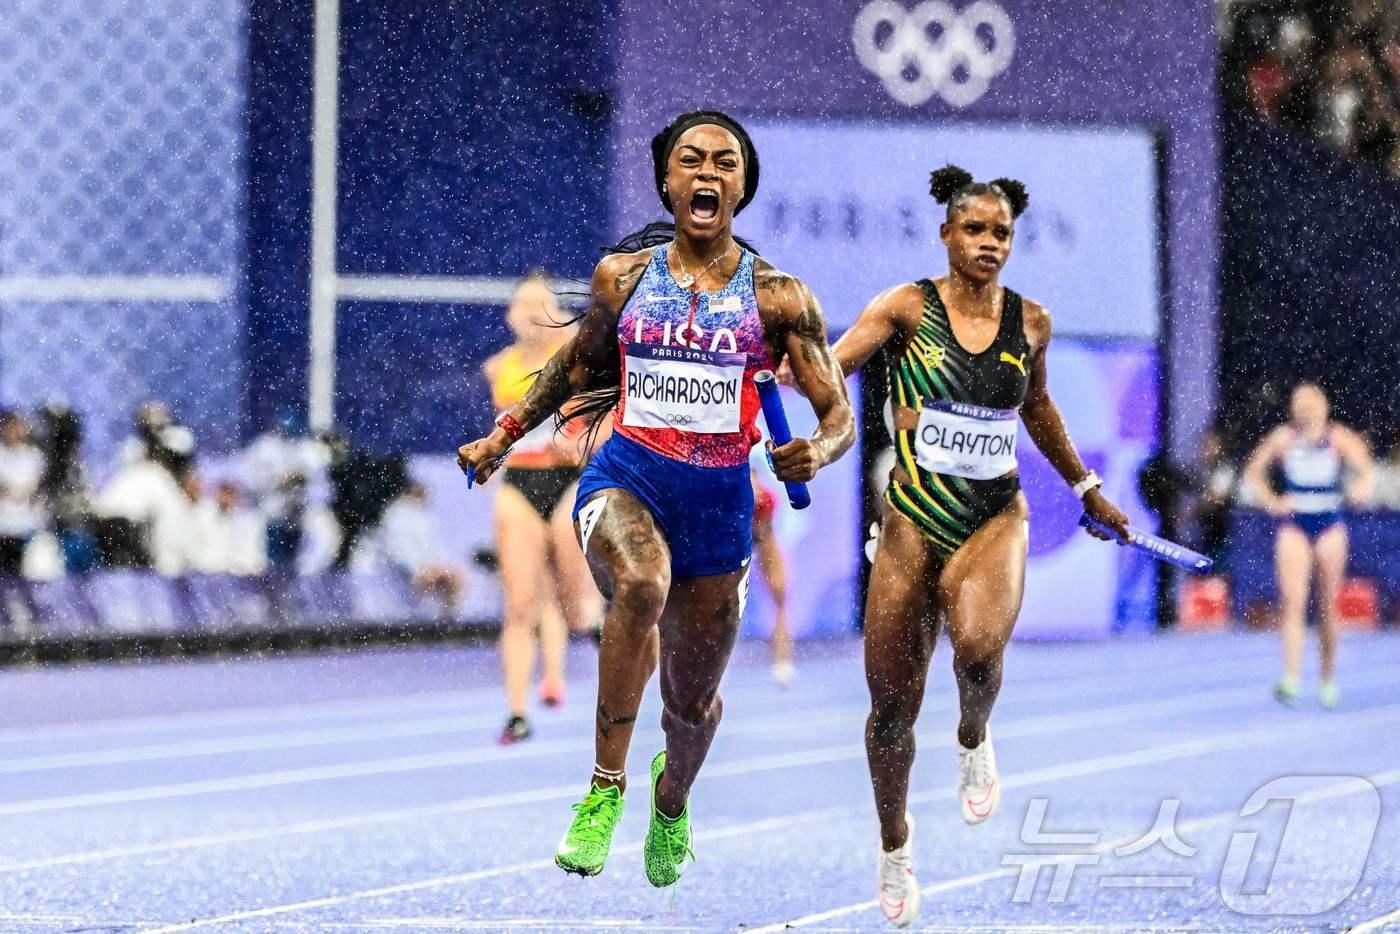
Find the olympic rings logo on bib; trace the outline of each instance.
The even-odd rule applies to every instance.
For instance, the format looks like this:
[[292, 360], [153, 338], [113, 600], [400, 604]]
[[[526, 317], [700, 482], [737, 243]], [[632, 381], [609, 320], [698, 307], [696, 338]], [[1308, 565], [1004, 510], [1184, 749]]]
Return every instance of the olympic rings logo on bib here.
[[1015, 32], [1008, 14], [993, 0], [977, 0], [961, 12], [944, 0], [925, 0], [909, 10], [893, 0], [874, 0], [862, 9], [853, 23], [852, 43], [860, 64], [880, 78], [889, 94], [899, 103], [916, 107], [936, 96], [955, 108], [968, 107], [986, 94], [992, 80], [1007, 70], [1015, 51]]
[[623, 426], [643, 428], [669, 428], [699, 434], [735, 433], [740, 430], [742, 384], [748, 355], [733, 352], [711, 351], [681, 346], [631, 343], [627, 345], [625, 364]]

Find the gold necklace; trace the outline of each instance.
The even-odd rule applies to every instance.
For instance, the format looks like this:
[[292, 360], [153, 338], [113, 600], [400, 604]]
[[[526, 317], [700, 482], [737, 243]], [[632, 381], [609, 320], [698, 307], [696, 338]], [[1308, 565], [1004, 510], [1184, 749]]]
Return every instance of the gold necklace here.
[[676, 282], [684, 289], [690, 289], [695, 285], [699, 278], [704, 275], [720, 261], [727, 257], [734, 249], [735, 243], [731, 241], [730, 247], [714, 259], [698, 275], [691, 275], [677, 254], [677, 262], [680, 266], [683, 274]]

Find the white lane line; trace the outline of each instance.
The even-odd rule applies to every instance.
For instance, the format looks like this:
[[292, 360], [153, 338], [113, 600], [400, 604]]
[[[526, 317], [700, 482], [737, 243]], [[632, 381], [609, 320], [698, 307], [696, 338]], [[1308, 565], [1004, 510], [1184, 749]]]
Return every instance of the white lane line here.
[[[575, 783], [555, 787], [465, 798], [436, 804], [278, 825], [274, 827], [236, 831], [90, 851], [0, 865], [0, 873], [82, 863], [147, 854], [258, 841], [286, 835], [317, 833], [431, 816], [462, 813], [488, 808], [576, 798], [579, 786]], [[1081, 712], [1042, 716], [1010, 721], [998, 727], [998, 735], [1006, 739], [1050, 733], [1065, 729], [1101, 727], [1130, 721], [1142, 715], [1157, 716], [1228, 707], [1233, 702], [1254, 700], [1260, 692], [1249, 686], [1197, 693], [1171, 701], [1151, 700]], [[863, 745], [845, 744], [712, 764], [704, 774], [714, 777], [855, 759], [864, 755]], [[745, 720], [728, 728], [726, 736], [768, 729], [766, 723]], [[919, 738], [925, 748], [952, 745], [942, 730], [937, 738], [927, 732]], [[591, 740], [556, 741], [556, 747], [570, 746], [570, 751], [591, 749]], [[637, 734], [633, 743], [640, 744], [644, 736], [653, 741], [662, 737], [658, 730]], [[1389, 683], [1378, 673], [1374, 678], [1353, 680], [1352, 684], [1365, 687], [1370, 681]], [[932, 699], [934, 704], [953, 703], [951, 694]], [[498, 750], [478, 750], [474, 754], [483, 758]], [[1082, 688], [1074, 687], [1077, 697], [1082, 699]], [[798, 716], [800, 726], [812, 723]], [[1122, 687], [1110, 685], [1112, 694]]]
[[[183, 740], [137, 746], [50, 754], [0, 760], [0, 774], [6, 774], [218, 755], [239, 752], [283, 749], [301, 746], [345, 744], [392, 738], [407, 738], [467, 731], [499, 725], [500, 715], [494, 713], [481, 715], [432, 717], [381, 725], [324, 728], [289, 732], [271, 732], [196, 741]], [[549, 743], [499, 751], [500, 758], [520, 758], [554, 752]], [[1059, 675], [1048, 678], [1018, 683], [1018, 688], [1082, 682], [1078, 677]], [[558, 722], [578, 722], [591, 712], [579, 706], [550, 718]], [[1239, 663], [1232, 661], [1215, 667], [1238, 678]], [[732, 699], [741, 701], [743, 696], [736, 692]], [[1197, 671], [1206, 675], [1213, 671]]]
[[[0, 816], [5, 816], [185, 797], [359, 777], [436, 769], [526, 756], [510, 756], [514, 750], [492, 745], [463, 750], [425, 753], [329, 765], [269, 771], [238, 776], [0, 803]], [[824, 713], [815, 717], [810, 713], [795, 713], [776, 719], [775, 725], [763, 720], [750, 723], [747, 729], [731, 729], [732, 734], [850, 721], [860, 714], [857, 708], [834, 708], [839, 714]], [[530, 755], [579, 751], [593, 748], [592, 737], [536, 743], [533, 748], [519, 751]], [[518, 793], [504, 796], [492, 796], [481, 800], [501, 803], [504, 799], [512, 802]], [[577, 783], [569, 788], [577, 792]]]
[[[213, 834], [201, 835], [62, 855], [0, 865], [1, 874], [65, 865], [81, 864], [133, 856], [259, 841], [287, 835], [304, 835], [507, 806], [568, 799], [578, 796], [578, 783], [554, 787], [456, 799], [447, 802]], [[727, 726], [725, 736], [747, 735], [797, 726], [810, 728], [824, 722], [837, 723], [847, 719], [853, 726], [863, 720], [867, 710], [863, 706], [812, 710], [797, 714], [749, 719]], [[847, 760], [856, 754], [856, 746], [844, 745], [802, 753], [714, 763], [706, 773], [712, 776], [738, 775], [749, 771], [779, 768], [800, 764], [833, 761], [833, 756]], [[519, 752], [535, 755], [585, 751], [592, 748], [591, 738], [537, 743]], [[636, 733], [634, 744], [660, 741], [664, 736], [657, 728]], [[510, 752], [496, 748], [475, 751], [480, 760], [503, 758]], [[1055, 724], [1080, 725], [1082, 717], [1061, 718]], [[928, 709], [933, 710], [951, 698], [933, 698]], [[1016, 736], [1016, 720], [1006, 726], [1006, 736]], [[1141, 711], [1134, 706], [1132, 715]]]
[[[465, 931], [488, 931], [520, 929], [577, 931], [600, 930], [640, 930], [650, 932], [677, 932], [714, 931], [712, 926], [705, 927], [659, 923], [653, 920], [623, 919], [513, 918], [484, 921], [446, 917], [408, 917], [404, 918], [376, 918], [359, 920], [352, 922], [318, 922], [315, 929], [322, 930], [346, 929], [350, 930], [391, 929]], [[278, 927], [284, 926], [305, 928], [305, 923], [289, 922], [277, 922]]]
[[[482, 921], [429, 917], [425, 918], [379, 918], [358, 920], [354, 922], [315, 922], [314, 930], [346, 930], [357, 931], [387, 928], [394, 929], [467, 931], [526, 930], [559, 930], [570, 931], [638, 929], [653, 932], [716, 931], [716, 925], [692, 926], [660, 924], [653, 920], [538, 918], [501, 919]], [[1102, 934], [1105, 925], [1003, 924], [994, 925], [960, 924], [955, 927], [928, 927], [921, 925], [915, 929], [926, 934], [966, 934], [982, 931], [998, 934]], [[1187, 934], [1204, 930], [1198, 926], [1168, 926], [1145, 924], [1125, 925], [1119, 929], [1149, 930], [1154, 934]], [[277, 921], [268, 923], [268, 929], [311, 930], [306, 922]], [[819, 928], [820, 931], [861, 931], [865, 928]]]
[[37, 913], [30, 914], [10, 913], [0, 913], [0, 924], [7, 933], [19, 930], [21, 925], [25, 929], [41, 928], [46, 929], [60, 928], [65, 931], [111, 931], [129, 928], [134, 933], [152, 925], [175, 923], [167, 921], [137, 920], [104, 918], [99, 921], [87, 916]]
[[[376, 717], [399, 710], [440, 705], [445, 707], [499, 697], [502, 689], [493, 684], [477, 688], [371, 696], [170, 713], [159, 713], [79, 722], [42, 724], [0, 728], [0, 743], [53, 740], [74, 737], [117, 735], [166, 729], [201, 729], [214, 726], [311, 720], [323, 715], [334, 716], [365, 714]], [[1055, 671], [1059, 678], [1048, 679], [1028, 676], [1015, 676], [1018, 684], [1097, 677], [1101, 665], [1096, 662], [1082, 671]], [[1277, 655], [1270, 641], [1268, 652], [1252, 651], [1260, 647], [1252, 642], [1245, 645], [1250, 651], [1227, 660], [1225, 664], [1252, 664]], [[588, 697], [596, 691], [596, 678], [570, 682], [571, 690]], [[813, 668], [849, 663], [858, 667], [859, 660], [823, 657], [812, 663]], [[1007, 660], [1013, 668], [1023, 665], [1014, 646]], [[1184, 642], [1168, 642], [1169, 653]], [[1216, 640], [1206, 637], [1191, 637], [1210, 641]], [[1241, 643], [1250, 637], [1238, 637]], [[1238, 647], [1232, 639], [1229, 646]]]
[[201, 741], [186, 741], [92, 751], [54, 754], [0, 761], [0, 774], [9, 774], [189, 758], [244, 752], [356, 743], [387, 739], [409, 738], [472, 731], [498, 724], [501, 718], [493, 713], [490, 718], [462, 716], [423, 718], [389, 724], [273, 733], [262, 733]]
[[[468, 750], [445, 751], [254, 773], [230, 777], [163, 784], [0, 803], [0, 817], [203, 795], [459, 766], [503, 758], [500, 747], [481, 747]], [[837, 761], [864, 756], [864, 745], [845, 744], [758, 760], [776, 763], [746, 769], [783, 768], [792, 764]], [[1202, 693], [1168, 703], [1186, 711], [1208, 706], [1213, 698], [1251, 699], [1259, 692], [1253, 687]], [[1160, 710], [1161, 701], [1149, 701], [1125, 708], [1106, 708], [1102, 711], [1069, 715], [1073, 726], [1096, 721], [1108, 711], [1109, 723], [1118, 722], [1112, 710], [1131, 709], [1130, 717], [1140, 710]], [[574, 751], [593, 747], [591, 738], [555, 741], [549, 752]], [[1082, 697], [1086, 687], [1082, 679], [1075, 678], [1060, 686], [1076, 698]], [[1067, 715], [1033, 719], [1031, 730], [1042, 730], [1042, 723], [1060, 724]], [[1110, 695], [1131, 686], [1126, 682], [1113, 686], [1098, 680], [1090, 685], [1095, 688], [1111, 687]], [[939, 695], [951, 704], [952, 695]], [[1139, 675], [1132, 675], [1131, 682], [1140, 681]]]
[[[1307, 735], [1318, 730], [1299, 729], [1300, 725], [1331, 730], [1365, 727], [1400, 718], [1400, 704], [1381, 707], [1350, 717], [1287, 722], [1267, 727], [1222, 734], [1215, 737], [1084, 760], [1052, 768], [1017, 774], [1003, 778], [1008, 785], [1020, 786], [1187, 758], [1210, 752], [1236, 750], [1244, 746], [1260, 745], [1288, 738], [1295, 733]], [[144, 934], [164, 934], [343, 904], [353, 901], [459, 884], [553, 866], [551, 858], [331, 896], [311, 900], [237, 912], [156, 929]], [[711, 840], [752, 834], [818, 820], [849, 819], [853, 810], [847, 805], [765, 820], [742, 823], [695, 834], [698, 840]], [[952, 788], [911, 796], [911, 803], [956, 795]], [[614, 854], [641, 851], [641, 841], [613, 848]], [[783, 930], [782, 925], [763, 930]], [[997, 735], [1007, 735], [1002, 727]]]
[[[768, 934], [811, 925], [876, 908], [879, 903], [874, 899], [811, 914], [776, 924], [748, 929], [746, 934]], [[942, 881], [921, 888], [921, 894], [929, 895], [977, 885], [995, 879], [1017, 876], [1024, 867], [1019, 864]], [[1041, 859], [1027, 861], [1026, 866], [1046, 867], [1076, 859], [1085, 854], [1100, 854], [1141, 840], [1141, 832], [1098, 844], [1089, 849], [1071, 854], [1048, 855]], [[1368, 785], [1350, 779], [1299, 795], [1293, 800], [1293, 806], [1350, 795], [1366, 789]], [[1175, 824], [1177, 833], [1185, 834], [1239, 819], [1239, 809], [1234, 809]], [[1400, 782], [1400, 768], [1371, 775], [1368, 781], [1377, 788]], [[1022, 776], [1015, 784], [1022, 785], [1030, 783], [1028, 776]], [[1372, 929], [1359, 927], [1348, 929], [1353, 932]], [[1378, 710], [1400, 709], [1400, 704]], [[1398, 912], [1388, 919], [1400, 917]]]
[[1382, 931], [1392, 924], [1400, 929], [1400, 909], [1345, 929], [1346, 934], [1365, 934], [1369, 932]]
[[214, 726], [312, 720], [323, 715], [332, 717], [362, 715], [378, 718], [402, 710], [463, 705], [501, 694], [498, 687], [476, 689], [418, 693], [403, 695], [370, 696], [323, 701], [311, 701], [262, 706], [255, 706], [95, 720], [78, 723], [60, 723], [0, 729], [0, 743], [43, 741], [73, 737], [119, 735], [167, 729], [202, 729]]

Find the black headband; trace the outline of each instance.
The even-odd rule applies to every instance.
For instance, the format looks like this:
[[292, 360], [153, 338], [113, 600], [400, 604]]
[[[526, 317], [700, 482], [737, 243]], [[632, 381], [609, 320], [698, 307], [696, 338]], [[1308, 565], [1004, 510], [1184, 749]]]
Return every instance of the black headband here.
[[716, 111], [692, 111], [680, 115], [654, 137], [651, 144], [656, 188], [661, 201], [668, 212], [674, 214], [674, 209], [670, 198], [665, 189], [665, 175], [670, 154], [680, 136], [691, 127], [708, 124], [719, 126], [731, 132], [739, 142], [745, 170], [745, 183], [744, 192], [735, 209], [736, 216], [753, 198], [757, 189], [759, 177], [759, 163], [757, 154], [750, 137], [738, 122], [724, 113]]

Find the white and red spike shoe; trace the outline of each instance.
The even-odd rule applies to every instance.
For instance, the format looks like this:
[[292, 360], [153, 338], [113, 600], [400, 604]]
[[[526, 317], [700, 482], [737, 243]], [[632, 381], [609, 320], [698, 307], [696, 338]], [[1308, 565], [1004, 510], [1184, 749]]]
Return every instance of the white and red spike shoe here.
[[999, 805], [1001, 790], [989, 728], [986, 727], [982, 742], [974, 749], [959, 748], [960, 768], [959, 800], [963, 819], [969, 824], [981, 823], [993, 814]]
[[913, 873], [912, 862], [913, 842], [915, 826], [912, 816], [906, 813], [907, 835], [905, 843], [894, 851], [885, 851], [880, 847], [877, 872], [877, 897], [882, 912], [886, 920], [899, 927], [905, 927], [918, 918], [920, 905], [920, 889]]

